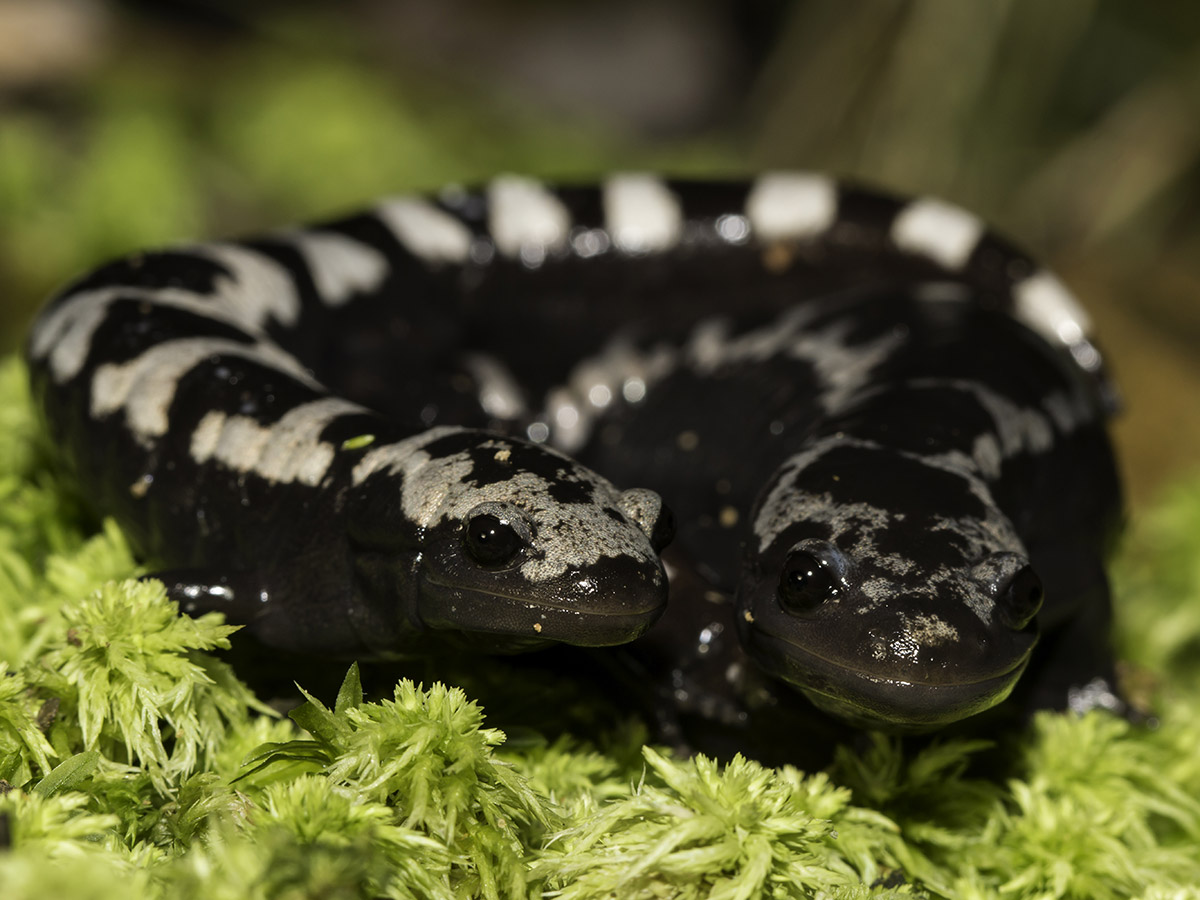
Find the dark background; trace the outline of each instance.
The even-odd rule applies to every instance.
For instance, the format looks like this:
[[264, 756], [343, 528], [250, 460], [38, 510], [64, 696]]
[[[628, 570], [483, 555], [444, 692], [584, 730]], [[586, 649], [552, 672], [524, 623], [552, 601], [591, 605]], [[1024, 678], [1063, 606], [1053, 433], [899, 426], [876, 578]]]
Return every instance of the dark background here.
[[648, 0], [569, 3], [561, 0], [352, 0], [348, 2], [0, 0], [0, 339], [11, 350], [44, 294], [84, 267], [137, 246], [263, 228], [352, 208], [380, 194], [520, 171], [561, 179], [586, 179], [612, 168], [653, 168], [685, 174], [749, 174], [768, 166], [822, 169], [909, 193], [933, 193], [972, 209], [1053, 265], [1093, 312], [1127, 402], [1115, 428], [1135, 509], [1200, 462], [1200, 7], [1189, 0], [1148, 4], [1078, 0], [796, 0]]

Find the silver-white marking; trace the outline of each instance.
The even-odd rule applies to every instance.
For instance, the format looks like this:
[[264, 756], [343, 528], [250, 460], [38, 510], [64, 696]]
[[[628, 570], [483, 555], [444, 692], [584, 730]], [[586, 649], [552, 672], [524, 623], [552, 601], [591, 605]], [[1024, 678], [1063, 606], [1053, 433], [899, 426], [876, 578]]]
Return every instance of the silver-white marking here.
[[966, 263], [984, 231], [983, 223], [979, 218], [963, 209], [932, 198], [922, 198], [912, 202], [900, 212], [894, 221], [891, 230], [892, 241], [902, 250], [914, 254], [928, 257], [950, 270], [960, 270]]
[[709, 320], [698, 324], [689, 339], [686, 351], [689, 362], [702, 373], [730, 363], [744, 361], [758, 362], [782, 355], [809, 363], [823, 382], [818, 400], [827, 412], [834, 412], [857, 391], [868, 384], [871, 372], [905, 341], [899, 332], [888, 332], [862, 344], [852, 345], [845, 339], [853, 327], [849, 322], [837, 321], [819, 330], [809, 330], [809, 324], [818, 312], [815, 306], [801, 306], [788, 311], [766, 325], [731, 337], [727, 321]]
[[606, 227], [619, 248], [627, 253], [648, 253], [668, 250], [679, 242], [683, 231], [683, 214], [679, 199], [659, 177], [640, 173], [623, 173], [612, 176], [604, 182], [602, 198]]
[[315, 487], [324, 479], [336, 453], [335, 445], [319, 441], [320, 433], [339, 416], [366, 413], [364, 407], [336, 397], [326, 397], [290, 409], [278, 422], [265, 426], [248, 417], [212, 411], [207, 414], [193, 433], [190, 452], [197, 464], [215, 460], [235, 471], [257, 475], [273, 483], [300, 483]]
[[477, 382], [479, 404], [489, 416], [501, 419], [513, 419], [523, 414], [527, 408], [524, 395], [515, 378], [502, 361], [488, 354], [477, 353], [466, 355], [462, 362]]
[[243, 330], [251, 337], [262, 337], [262, 328], [271, 316], [283, 324], [294, 324], [300, 313], [300, 300], [291, 277], [282, 267], [258, 253], [231, 245], [191, 245], [182, 249], [224, 265], [235, 273], [233, 278], [219, 277], [213, 294], [190, 291], [174, 287], [154, 289], [136, 286], [115, 285], [78, 292], [62, 300], [54, 309], [39, 320], [31, 336], [30, 353], [35, 358], [47, 358], [53, 379], [61, 383], [79, 374], [91, 349], [95, 332], [104, 321], [113, 302], [125, 299], [141, 300], [150, 305], [186, 310]]
[[219, 278], [216, 282], [216, 292], [224, 306], [241, 320], [261, 328], [272, 318], [284, 326], [292, 326], [298, 321], [301, 309], [300, 299], [292, 277], [282, 265], [263, 255], [250, 249], [227, 243], [185, 245], [181, 250], [206, 257], [232, 271], [232, 278]]
[[270, 343], [248, 345], [225, 339], [200, 337], [172, 341], [152, 347], [133, 360], [118, 364], [107, 364], [98, 368], [92, 381], [90, 412], [93, 418], [102, 418], [124, 407], [128, 425], [138, 439], [144, 441], [163, 435], [168, 431], [168, 410], [174, 398], [179, 380], [196, 365], [215, 355], [252, 360], [271, 367], [313, 389], [322, 389], [296, 359]]
[[427, 444], [452, 434], [461, 432], [466, 429], [450, 426], [437, 426], [406, 439], [393, 443], [374, 446], [366, 453], [352, 471], [352, 483], [357, 487], [372, 475], [380, 471], [403, 474], [423, 464], [430, 457], [421, 450]]
[[471, 231], [458, 219], [421, 198], [408, 196], [399, 196], [386, 199], [375, 207], [375, 212], [400, 243], [418, 257], [431, 264], [464, 264], [470, 257], [473, 238]]
[[[510, 478], [481, 485], [468, 481], [474, 465], [468, 451], [435, 457], [422, 449], [430, 442], [464, 429], [440, 427], [397, 443], [370, 450], [353, 470], [352, 479], [356, 486], [379, 471], [402, 474], [401, 507], [406, 517], [419, 527], [431, 528], [446, 520], [463, 522], [472, 509], [484, 503], [509, 503], [525, 513], [534, 525], [538, 555], [521, 564], [521, 574], [533, 583], [555, 579], [569, 570], [590, 566], [604, 558], [629, 556], [646, 562], [655, 558], [647, 536], [635, 525], [616, 521], [605, 512], [605, 507], [637, 507], [648, 511], [649, 497], [619, 491], [599, 475], [544, 447], [540, 451], [562, 459], [562, 477], [591, 486], [592, 502], [563, 504], [554, 499], [549, 481], [530, 472], [516, 469]], [[512, 450], [511, 442], [479, 432], [480, 446], [501, 453]]]
[[297, 230], [284, 235], [301, 253], [313, 279], [317, 291], [324, 304], [333, 307], [342, 306], [357, 294], [376, 292], [387, 276], [389, 268], [385, 258], [378, 250], [347, 236], [325, 231]]
[[489, 227], [496, 246], [500, 253], [511, 258], [520, 258], [529, 264], [539, 264], [547, 253], [565, 247], [571, 226], [570, 214], [565, 206], [549, 189], [534, 179], [517, 176], [502, 176], [493, 180], [488, 188], [489, 214]]
[[782, 172], [764, 174], [755, 181], [746, 203], [746, 213], [758, 238], [765, 241], [811, 238], [828, 230], [835, 223], [837, 212], [837, 185], [830, 177], [810, 173]]
[[1083, 341], [1091, 330], [1091, 323], [1087, 314], [1071, 292], [1052, 274], [1043, 269], [1014, 286], [1015, 315], [1018, 319], [1053, 342], [1071, 346]]

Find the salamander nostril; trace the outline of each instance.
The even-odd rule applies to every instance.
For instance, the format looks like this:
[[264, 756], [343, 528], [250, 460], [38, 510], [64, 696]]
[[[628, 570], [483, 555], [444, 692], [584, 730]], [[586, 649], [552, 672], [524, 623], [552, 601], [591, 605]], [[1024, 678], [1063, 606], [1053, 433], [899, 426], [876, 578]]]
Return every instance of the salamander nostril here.
[[1031, 566], [1023, 566], [1009, 581], [1004, 587], [998, 599], [998, 608], [1005, 624], [1016, 630], [1024, 629], [1033, 619], [1041, 607], [1044, 595], [1041, 580]]

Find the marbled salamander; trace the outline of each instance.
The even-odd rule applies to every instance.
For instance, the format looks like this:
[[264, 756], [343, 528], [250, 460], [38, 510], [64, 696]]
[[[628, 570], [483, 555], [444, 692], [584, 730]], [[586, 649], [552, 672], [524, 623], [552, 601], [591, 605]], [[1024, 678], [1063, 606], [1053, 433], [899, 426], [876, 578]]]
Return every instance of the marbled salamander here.
[[[97, 509], [116, 517], [143, 555], [168, 567], [159, 574], [187, 613], [221, 610], [267, 645], [291, 651], [384, 657], [427, 650], [436, 635], [493, 650], [519, 650], [552, 641], [601, 646], [630, 640], [646, 630], [663, 611], [668, 587], [658, 555], [670, 519], [657, 494], [645, 489], [622, 490], [556, 450], [478, 427], [491, 424], [489, 396], [463, 403], [475, 370], [488, 368], [457, 335], [476, 326], [462, 300], [475, 273], [469, 255], [495, 250], [512, 257], [527, 243], [524, 234], [494, 222], [495, 244], [437, 205], [417, 198], [398, 198], [365, 215], [315, 228], [282, 232], [254, 240], [183, 247], [133, 256], [98, 269], [52, 299], [33, 326], [27, 349], [33, 385], [50, 429]], [[372, 379], [392, 381], [387, 418], [333, 388]], [[365, 376], [346, 371], [345, 359], [385, 362]], [[372, 344], [381, 331], [390, 337], [386, 350]], [[497, 202], [492, 215], [513, 214]]]
[[[991, 234], [970, 213], [930, 199], [906, 201], [801, 173], [764, 175], [751, 183], [696, 183], [618, 174], [597, 187], [551, 189], [527, 178], [498, 178], [482, 193], [451, 188], [432, 198], [394, 198], [354, 218], [234, 244], [212, 244], [134, 257], [99, 270], [54, 299], [34, 328], [28, 352], [49, 424], [100, 505], [118, 515], [146, 552], [185, 572], [176, 586], [195, 610], [224, 607], [279, 647], [382, 652], [421, 643], [422, 626], [485, 633], [601, 644], [636, 638], [661, 608], [658, 557], [667, 529], [656, 494], [624, 492], [543, 445], [550, 444], [619, 483], [650, 484], [678, 513], [677, 555], [703, 590], [672, 595], [672, 609], [703, 628], [681, 634], [672, 679], [709, 646], [714, 629], [739, 632], [752, 659], [840, 717], [866, 724], [924, 728], [967, 716], [1004, 699], [1029, 662], [1044, 583], [1043, 645], [1068, 644], [1079, 666], [1059, 666], [1052, 647], [1036, 663], [1048, 703], [1086, 675], [1107, 675], [1107, 596], [1100, 554], [1119, 509], [1119, 492], [1103, 423], [1112, 396], [1083, 311], [1057, 280]], [[736, 682], [737, 658], [721, 679]]]

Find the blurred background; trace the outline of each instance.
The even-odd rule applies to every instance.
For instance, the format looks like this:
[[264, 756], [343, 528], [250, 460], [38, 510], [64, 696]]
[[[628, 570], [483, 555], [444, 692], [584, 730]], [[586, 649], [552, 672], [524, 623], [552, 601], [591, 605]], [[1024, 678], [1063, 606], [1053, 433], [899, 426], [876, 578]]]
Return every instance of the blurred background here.
[[1200, 464], [1200, 7], [1188, 0], [1139, 4], [1109, 0], [793, 0], [437, 0], [275, 0], [0, 0], [0, 350], [16, 349], [33, 310], [55, 285], [104, 258], [149, 244], [259, 229], [349, 210], [382, 193], [482, 180], [499, 171], [521, 171], [564, 180], [587, 179], [612, 168], [653, 168], [676, 174], [742, 175], [770, 167], [821, 169], [906, 193], [933, 193], [974, 210], [1054, 266], [1091, 309], [1125, 396], [1126, 411], [1115, 425], [1134, 511]]

